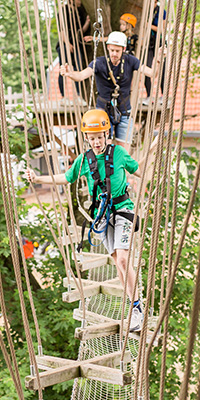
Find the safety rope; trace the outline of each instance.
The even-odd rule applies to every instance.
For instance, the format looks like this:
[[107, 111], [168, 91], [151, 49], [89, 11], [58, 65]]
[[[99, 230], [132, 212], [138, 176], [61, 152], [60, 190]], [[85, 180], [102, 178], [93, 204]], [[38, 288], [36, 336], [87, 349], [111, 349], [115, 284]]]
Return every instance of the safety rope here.
[[[135, 281], [135, 286], [133, 292], [132, 302], [131, 303], [129, 316], [128, 321], [127, 334], [124, 341], [124, 345], [123, 348], [121, 362], [123, 359], [124, 353], [127, 340], [128, 334], [131, 318], [131, 312], [133, 305], [136, 288], [136, 286], [138, 279], [140, 267], [139, 263]], [[135, 215], [137, 215], [139, 208], [139, 202], [142, 190], [142, 188], [144, 180], [144, 175], [146, 171], [148, 156], [144, 167], [144, 170], [140, 185], [139, 194], [137, 198], [135, 209]], [[129, 248], [129, 252], [128, 259], [126, 273], [124, 287], [125, 287], [123, 304], [124, 304], [127, 284], [128, 274], [130, 259], [130, 250]], [[153, 135], [153, 127], [154, 125], [156, 108], [155, 108], [153, 117], [152, 118], [152, 128], [150, 132], [150, 139], [148, 147], [147, 154], [149, 154], [149, 151]], [[124, 306], [122, 310], [121, 325], [122, 323], [120, 340], [122, 340], [123, 325], [124, 313]], [[131, 231], [130, 242], [130, 247], [131, 249], [131, 245], [133, 238], [133, 236], [136, 222], [135, 220], [135, 225], [133, 222], [132, 233]], [[150, 117], [150, 112], [149, 114], [149, 119]], [[154, 176], [153, 173], [152, 176]]]
[[[29, 353], [30, 359], [31, 373], [35, 373], [38, 381], [38, 391], [39, 399], [42, 400], [43, 399], [42, 392], [39, 375], [30, 331], [24, 298], [23, 293], [20, 267], [16, 237], [15, 231], [14, 220], [12, 210], [13, 206], [14, 208], [15, 219], [18, 220], [18, 215], [16, 205], [15, 192], [13, 178], [11, 173], [11, 164], [6, 121], [6, 117], [4, 95], [3, 83], [2, 78], [2, 74], [1, 55], [0, 58], [0, 98], [1, 110], [2, 138], [2, 145], [4, 157], [5, 178], [6, 182], [6, 189], [5, 187], [4, 180], [2, 162], [0, 158], [0, 179], [2, 195], [4, 205], [6, 220], [7, 229], [10, 242], [11, 253], [15, 274], [20, 300], [21, 307], [23, 320]], [[16, 11], [19, 15], [18, 5], [16, 3]], [[10, 188], [10, 183], [11, 185], [11, 191]]]
[[21, 383], [20, 378], [19, 371], [15, 354], [14, 344], [13, 346], [12, 338], [9, 327], [4, 298], [4, 294], [2, 281], [1, 270], [0, 272], [0, 303], [4, 324], [5, 329], [8, 341], [12, 359], [13, 365], [13, 367], [5, 346], [3, 340], [3, 336], [1, 330], [0, 333], [0, 344], [2, 352], [11, 375], [17, 392], [20, 399], [24, 399], [22, 386]]
[[[183, 246], [186, 233], [189, 221], [191, 215], [196, 193], [200, 178], [200, 159], [199, 159], [194, 182], [193, 187], [191, 193], [186, 215], [181, 235], [175, 257], [170, 283], [168, 288], [166, 297], [163, 309], [161, 315], [160, 315], [154, 332], [149, 343], [146, 354], [145, 369], [146, 367], [146, 375], [148, 375], [150, 357], [150, 353], [155, 339], [161, 325], [164, 319], [169, 305], [174, 284], [180, 257]], [[148, 387], [146, 398], [145, 400], [147, 399], [149, 389]]]
[[[68, 271], [69, 267], [69, 262], [67, 261], [63, 247], [61, 245], [62, 241], [61, 234], [59, 240], [60, 241], [58, 241], [50, 223], [49, 222], [47, 217], [44, 211], [41, 203], [37, 194], [32, 184], [31, 186], [32, 190], [34, 193], [36, 197], [41, 210], [45, 219], [54, 238], [54, 240], [58, 247], [63, 257], [66, 272], [68, 279], [68, 283], [70, 284]], [[26, 12], [28, 24], [29, 34], [30, 39], [31, 43], [31, 47], [33, 64], [35, 72], [35, 77], [38, 96], [38, 98], [40, 105], [40, 109], [42, 108], [41, 105], [40, 98], [38, 81], [37, 77], [37, 73], [35, 59], [35, 55], [33, 47], [32, 38], [32, 34], [30, 25], [30, 21], [27, 2], [26, 3]], [[27, 132], [26, 121], [26, 117], [25, 119], [25, 123], [26, 151], [27, 165], [29, 165], [28, 141]], [[75, 281], [76, 286], [79, 287], [76, 280], [75, 276], [71, 270], [71, 274], [72, 274]], [[41, 142], [43, 143], [43, 147], [45, 150], [45, 146], [42, 139]], [[38, 126], [39, 128], [39, 133], [40, 131], [40, 122]], [[68, 203], [70, 200], [70, 196], [68, 196]], [[61, 131], [61, 125], [60, 127], [60, 133]], [[53, 191], [52, 193], [52, 198], [53, 196]], [[40, 138], [41, 140], [41, 136], [40, 134]], [[54, 141], [54, 145], [55, 147], [55, 143]], [[56, 210], [55, 215], [57, 212]]]
[[[187, 400], [188, 398], [188, 387], [192, 361], [192, 354], [194, 346], [195, 338], [196, 333], [197, 335], [197, 329], [200, 313], [200, 257], [199, 255], [199, 260], [197, 272], [196, 282], [194, 294], [193, 305], [191, 320], [190, 332], [189, 337], [189, 343], [187, 351], [186, 366], [183, 379], [179, 396], [179, 400]], [[196, 398], [199, 398], [198, 394]]]
[[[90, 92], [89, 99], [89, 104], [88, 108], [90, 111], [93, 97], [94, 80], [95, 76], [95, 67], [96, 63], [97, 49], [101, 35], [103, 35], [103, 24], [102, 15], [102, 11], [99, 7], [99, 9], [97, 9], [97, 13], [98, 19], [97, 17], [97, 22], [93, 25], [95, 30], [94, 33], [93, 37], [94, 45], [93, 66], [93, 72], [91, 82]], [[79, 185], [81, 173], [82, 168], [84, 160], [84, 154], [87, 148], [87, 144], [84, 137], [83, 150], [83, 155], [80, 166], [77, 180], [76, 185], [76, 196], [78, 207], [79, 210], [87, 221], [92, 222], [94, 221], [82, 206], [80, 202], [79, 193]]]
[[[164, 111], [161, 116], [161, 120], [159, 134], [159, 140], [158, 145], [159, 153], [158, 170], [157, 174], [158, 178], [157, 183], [157, 194], [158, 192], [159, 184], [159, 179], [161, 175], [162, 158], [163, 150], [163, 144], [164, 130], [166, 118], [166, 106], [167, 104], [166, 99], [168, 98], [169, 88], [171, 77], [171, 71], [173, 66], [173, 62], [176, 51], [176, 46], [181, 13], [182, 9], [182, 4], [179, 2], [177, 10], [175, 25], [174, 40], [173, 44], [172, 55], [170, 64], [169, 69], [168, 79], [165, 85], [165, 94], [163, 106]], [[145, 354], [143, 350], [146, 345], [146, 340], [147, 322], [149, 305], [152, 279], [153, 277], [153, 267], [155, 263], [155, 250], [153, 257], [152, 251], [155, 246], [154, 244], [156, 236], [155, 235], [155, 226], [156, 220], [154, 217], [152, 232], [153, 232], [152, 241], [150, 252], [150, 266], [147, 285], [147, 294], [146, 305], [144, 314], [144, 318], [143, 327], [140, 337], [140, 342], [138, 356], [137, 368], [136, 375], [134, 396], [134, 400], [137, 400], [137, 396], [139, 373], [142, 353]], [[153, 182], [151, 182], [150, 187], [150, 192], [146, 216], [144, 223], [144, 230], [146, 229], [147, 221], [148, 216], [151, 202], [151, 197]], [[144, 244], [144, 234], [142, 237], [138, 263], [141, 264], [142, 253], [142, 249]], [[158, 205], [158, 193], [155, 200], [154, 210], [157, 210]], [[154, 164], [153, 172], [152, 176], [154, 176], [155, 170], [155, 166]], [[167, 160], [168, 149], [166, 152], [165, 159]], [[169, 138], [169, 132], [168, 134], [168, 140]]]
[[[83, 290], [80, 272], [76, 257], [75, 251], [72, 239], [70, 234], [68, 225], [62, 208], [62, 204], [60, 198], [57, 187], [56, 187], [50, 165], [45, 146], [43, 145], [45, 157], [47, 164], [52, 180], [54, 184], [54, 188], [58, 199], [61, 215], [62, 216], [63, 226], [66, 230], [68, 235], [74, 258], [80, 289], [80, 293], [82, 301], [83, 307], [83, 326], [85, 319], [85, 303]], [[34, 94], [31, 80], [26, 51], [24, 42], [23, 37], [21, 23], [19, 14], [17, 11], [17, 16], [19, 29], [22, 43], [28, 78], [31, 92], [34, 106], [34, 109], [36, 116], [41, 143], [43, 144], [43, 141], [46, 140], [46, 137], [42, 135], [40, 125]], [[39, 25], [37, 21], [39, 21], [37, 5], [37, 2], [34, 1], [34, 10], [36, 14], [36, 25], [37, 34], [38, 38], [39, 52], [42, 53], [41, 48], [41, 41]], [[46, 84], [45, 75], [43, 75], [43, 81], [42, 79], [43, 87], [43, 92], [46, 93]], [[43, 63], [41, 70], [44, 72], [44, 65]], [[43, 58], [41, 53], [40, 63]], [[44, 122], [43, 119], [42, 117], [42, 122]]]

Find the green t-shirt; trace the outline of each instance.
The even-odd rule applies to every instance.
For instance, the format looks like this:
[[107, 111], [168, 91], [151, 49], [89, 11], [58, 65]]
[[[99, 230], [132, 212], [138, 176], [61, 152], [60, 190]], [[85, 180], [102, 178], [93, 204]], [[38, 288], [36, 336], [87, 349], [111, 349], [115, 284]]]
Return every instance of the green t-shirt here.
[[[123, 195], [125, 192], [127, 182], [125, 170], [132, 174], [138, 169], [138, 162], [134, 160], [122, 146], [116, 144], [114, 151], [113, 163], [114, 165], [114, 173], [110, 176], [111, 186], [111, 193], [113, 198]], [[80, 154], [76, 159], [69, 170], [65, 174], [66, 179], [69, 183], [73, 183], [77, 180], [82, 159], [83, 155], [84, 154]], [[92, 196], [94, 184], [94, 180], [91, 175], [87, 157], [85, 156], [81, 171], [81, 176], [85, 176], [87, 180], [90, 195]], [[99, 174], [102, 181], [105, 179], [105, 167], [104, 154], [96, 155]], [[133, 209], [134, 205], [132, 201], [129, 198], [124, 201], [115, 205], [115, 209], [120, 209], [125, 207], [128, 209]], [[98, 185], [97, 192], [97, 196], [102, 192]]]

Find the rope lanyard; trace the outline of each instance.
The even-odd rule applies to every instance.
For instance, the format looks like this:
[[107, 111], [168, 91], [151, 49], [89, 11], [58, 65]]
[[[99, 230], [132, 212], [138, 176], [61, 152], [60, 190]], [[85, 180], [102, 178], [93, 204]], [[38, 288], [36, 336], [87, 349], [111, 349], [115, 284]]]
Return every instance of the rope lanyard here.
[[[90, 228], [88, 234], [88, 240], [90, 244], [91, 245], [95, 247], [99, 246], [103, 241], [103, 238], [100, 244], [94, 245], [91, 240], [91, 235], [92, 231], [97, 234], [100, 234], [104, 232], [106, 237], [109, 222], [112, 205], [112, 197], [108, 202], [108, 194], [106, 191], [105, 193], [101, 193], [98, 197], [100, 201], [100, 204], [98, 210], [97, 215]], [[106, 222], [105, 227], [101, 230], [97, 230], [95, 227], [97, 223], [101, 223], [100, 222], [104, 217], [106, 213]]]

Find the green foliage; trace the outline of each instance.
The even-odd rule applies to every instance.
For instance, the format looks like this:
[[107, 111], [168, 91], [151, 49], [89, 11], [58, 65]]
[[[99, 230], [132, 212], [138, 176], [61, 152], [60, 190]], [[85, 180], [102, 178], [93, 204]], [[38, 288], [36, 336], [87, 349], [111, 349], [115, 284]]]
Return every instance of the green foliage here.
[[[2, 60], [3, 78], [5, 87], [11, 86], [13, 91], [22, 92], [21, 85], [22, 80], [21, 73], [20, 50], [17, 17], [14, 2], [11, 0], [6, 1], [0, 0], [0, 48], [2, 52]], [[35, 88], [35, 76], [33, 68], [30, 38], [27, 21], [25, 5], [23, 2], [19, 2], [20, 10], [20, 15], [26, 51], [27, 53], [28, 59], [32, 82]], [[34, 7], [33, 2], [29, 0], [28, 4], [30, 20], [32, 32], [32, 37], [37, 69], [39, 84], [41, 84], [40, 64], [39, 60], [38, 41], [36, 33]], [[44, 63], [46, 69], [48, 66], [48, 42], [45, 18], [42, 10], [39, 10], [40, 33], [41, 37], [43, 51]], [[57, 53], [55, 49], [57, 38], [57, 34], [54, 29], [50, 36], [53, 55], [53, 59]], [[25, 75], [25, 83], [29, 83], [27, 78]], [[50, 11], [54, 11], [52, 7]]]
[[[34, 259], [27, 260], [34, 302], [38, 319], [44, 354], [57, 356], [65, 358], [76, 359], [79, 345], [78, 341], [74, 339], [74, 331], [77, 325], [72, 316], [72, 310], [78, 304], [67, 304], [62, 302], [62, 294], [63, 290], [62, 280], [66, 275], [65, 269], [60, 254], [53, 258], [47, 257], [39, 266]], [[38, 398], [37, 393], [30, 392], [25, 389], [24, 382], [25, 375], [29, 375], [30, 367], [29, 358], [23, 324], [18, 291], [16, 285], [16, 281], [11, 256], [10, 245], [6, 226], [5, 211], [1, 191], [0, 192], [0, 222], [1, 226], [0, 235], [0, 269], [3, 281], [4, 294], [8, 317], [11, 329], [21, 380], [24, 390], [25, 399], [34, 400]], [[27, 237], [30, 240], [37, 240], [41, 244], [46, 240], [52, 243], [53, 242], [51, 233], [46, 224], [43, 217], [40, 214], [36, 224], [29, 223], [22, 226], [22, 235]], [[4, 400], [18, 400], [13, 382], [1, 351], [0, 352], [0, 398]], [[49, 398], [54, 400], [70, 398], [73, 382], [69, 381], [45, 390], [44, 398]], [[17, 130], [9, 130], [9, 139], [11, 152], [16, 155], [19, 161], [21, 160], [25, 150], [24, 141], [24, 134]], [[35, 349], [37, 355], [37, 339], [25, 281], [23, 266], [21, 270], [25, 302], [30, 325], [30, 329]], [[49, 283], [49, 275], [51, 279], [51, 285], [41, 290], [31, 273], [31, 269], [34, 265], [47, 284]], [[27, 216], [29, 208], [19, 196], [21, 189], [16, 195], [18, 214], [21, 220]], [[54, 230], [56, 235], [58, 235], [57, 226], [55, 223], [54, 211], [50, 208], [49, 204], [44, 204], [44, 208]], [[2, 332], [5, 344], [8, 346], [6, 336], [3, 328], [0, 328]], [[62, 205], [67, 209], [67, 204]]]
[[[192, 214], [190, 221], [190, 226], [187, 231], [181, 255], [172, 295], [170, 307], [170, 312], [168, 330], [168, 340], [166, 360], [165, 385], [165, 390], [164, 399], [170, 399], [175, 398], [179, 393], [181, 381], [180, 376], [180, 371], [184, 371], [186, 356], [186, 352], [189, 334], [191, 312], [193, 305], [193, 294], [194, 290], [195, 274], [198, 263], [199, 250], [200, 214], [200, 187], [198, 187]], [[192, 184], [194, 180], [194, 173], [199, 157], [199, 151], [193, 148], [190, 155], [186, 152], [182, 152], [182, 159], [187, 164], [188, 179], [180, 173], [178, 202], [177, 203], [176, 234], [175, 232], [174, 256], [176, 252], [182, 230], [183, 223], [187, 210]], [[155, 287], [155, 314], [158, 313], [160, 304], [160, 286], [163, 252], [162, 253], [165, 233], [165, 222], [166, 200], [165, 198], [163, 209], [157, 254], [156, 278]], [[163, 358], [162, 348], [155, 347], [151, 355], [150, 368], [150, 398], [155, 399], [159, 399], [160, 372], [162, 356]], [[200, 340], [200, 322], [198, 330], [193, 358], [191, 380], [195, 385], [198, 380], [198, 371]], [[146, 266], [148, 267], [151, 242], [152, 224], [152, 220], [154, 209], [152, 202], [148, 224], [147, 234], [143, 256], [146, 261]], [[171, 223], [174, 189], [174, 176], [175, 172], [172, 172], [170, 189], [170, 207], [169, 214], [167, 255], [165, 264], [167, 269], [168, 262], [169, 244], [171, 229]], [[144, 271], [145, 286], [146, 288], [148, 269]], [[191, 390], [191, 399], [196, 398], [195, 390]], [[167, 283], [167, 272], [165, 275], [165, 291]], [[172, 165], [172, 171], [175, 169]]]
[[[38, 264], [35, 259], [28, 259], [27, 262], [32, 284], [32, 290], [34, 302], [37, 314], [44, 354], [56, 356], [64, 358], [77, 359], [77, 355], [79, 343], [74, 337], [74, 331], [77, 325], [72, 316], [72, 310], [78, 304], [69, 304], [63, 303], [62, 298], [63, 287], [62, 280], [66, 275], [62, 258], [60, 254], [53, 258], [47, 255], [42, 263]], [[11, 324], [16, 353], [18, 359], [20, 374], [23, 380], [26, 375], [29, 374], [29, 362], [23, 323], [21, 313], [18, 291], [16, 287], [15, 278], [11, 261], [2, 256], [1, 263], [1, 269], [4, 280], [4, 292], [10, 324]], [[52, 241], [52, 236], [46, 225], [43, 216], [39, 215], [38, 220], [39, 224], [34, 224], [30, 223], [22, 227], [22, 235], [27, 237], [33, 241], [37, 241], [44, 236], [43, 240]], [[45, 390], [45, 398], [58, 399], [59, 392], [59, 399], [65, 399], [71, 392], [72, 386], [72, 382], [68, 382]], [[12, 399], [15, 399], [13, 392], [13, 385], [10, 379], [4, 379], [4, 376], [10, 377], [3, 361], [0, 361], [0, 368], [1, 371], [0, 376], [4, 381], [4, 385], [0, 386], [0, 395], [3, 399], [11, 386]], [[27, 313], [29, 317], [30, 328], [37, 355], [37, 341], [32, 314], [25, 285], [25, 278], [22, 270], [22, 279]], [[52, 283], [44, 289], [41, 289], [34, 280], [31, 274], [31, 269], [34, 266], [44, 279], [44, 284], [49, 284], [49, 278]], [[53, 212], [49, 207], [45, 206], [44, 208], [53, 228], [57, 235], [57, 229]], [[23, 204], [19, 208], [20, 218], [27, 214], [28, 206]], [[35, 395], [30, 393], [25, 393], [26, 399], [36, 399]]]

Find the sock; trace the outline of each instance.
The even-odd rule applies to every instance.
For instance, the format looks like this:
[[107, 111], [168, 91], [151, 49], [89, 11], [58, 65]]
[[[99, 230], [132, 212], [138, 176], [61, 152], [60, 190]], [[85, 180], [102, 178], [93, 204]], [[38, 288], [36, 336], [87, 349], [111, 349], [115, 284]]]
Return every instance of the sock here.
[[140, 299], [136, 300], [138, 301], [134, 301], [133, 306], [133, 308], [137, 308], [139, 311], [139, 312], [143, 313], [142, 312], [140, 305]]

